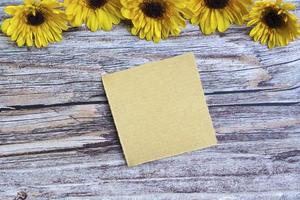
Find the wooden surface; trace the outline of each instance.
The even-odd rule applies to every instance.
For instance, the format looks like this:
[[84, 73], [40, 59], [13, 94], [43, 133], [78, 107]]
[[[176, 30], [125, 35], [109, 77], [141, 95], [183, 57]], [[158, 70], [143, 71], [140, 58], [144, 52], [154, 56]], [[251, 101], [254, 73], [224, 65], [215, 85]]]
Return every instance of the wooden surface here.
[[[270, 50], [254, 42], [247, 36], [248, 28], [235, 26], [223, 34], [216, 34], [206, 37], [201, 34], [196, 27], [189, 25], [178, 38], [171, 38], [158, 44], [140, 40], [128, 33], [129, 24], [124, 23], [110, 32], [99, 31], [93, 34], [84, 28], [72, 29], [65, 33], [63, 43], [50, 45], [47, 49], [19, 48], [0, 32], [0, 200], [24, 199], [33, 200], [56, 199], [76, 200], [87, 199], [144, 199], [148, 200], [165, 199], [231, 199], [287, 199], [300, 200], [300, 39], [287, 47]], [[144, 63], [178, 55], [186, 52], [195, 52], [212, 118], [217, 132], [218, 146], [130, 168], [126, 166], [101, 81], [101, 75], [121, 70]], [[5, 18], [3, 7], [19, 0], [0, 0], [0, 19]], [[296, 12], [299, 17], [300, 12], [299, 7]]]

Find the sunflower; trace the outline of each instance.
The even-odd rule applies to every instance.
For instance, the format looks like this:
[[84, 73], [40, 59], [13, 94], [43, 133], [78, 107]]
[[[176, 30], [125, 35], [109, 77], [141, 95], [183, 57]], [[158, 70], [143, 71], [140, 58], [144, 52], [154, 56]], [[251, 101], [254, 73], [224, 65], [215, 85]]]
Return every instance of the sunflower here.
[[203, 33], [207, 35], [211, 34], [217, 30], [220, 32], [224, 32], [228, 29], [230, 25], [235, 23], [240, 25], [243, 24], [243, 16], [248, 14], [248, 9], [252, 4], [252, 0], [190, 0], [189, 8], [194, 14], [191, 19], [191, 23], [194, 25], [198, 25]]
[[12, 15], [12, 18], [5, 19], [1, 27], [2, 31], [7, 35], [10, 36], [12, 41], [16, 41], [17, 45], [20, 47], [25, 45], [29, 46], [33, 46], [34, 43], [37, 48], [49, 46], [47, 45], [52, 42], [57, 42], [62, 40], [62, 31], [67, 30], [67, 26], [66, 17], [63, 11], [60, 10], [61, 4], [55, 0], [24, 0], [24, 5], [12, 6], [8, 6], [5, 8], [5, 12], [10, 15]]
[[183, 15], [188, 15], [186, 10], [187, 0], [121, 0], [122, 7], [121, 11], [124, 17], [131, 20], [133, 25], [131, 33], [140, 37], [141, 39], [152, 40], [155, 42], [159, 42], [161, 38], [164, 39], [169, 37], [167, 36], [178, 36], [181, 31], [181, 29], [185, 27], [186, 23]]
[[122, 19], [122, 14], [121, 16], [120, 9], [121, 5], [119, 0], [65, 0], [66, 13], [70, 21], [72, 26], [76, 27], [81, 26], [84, 22], [91, 31], [96, 31], [100, 29], [107, 31], [112, 30], [112, 25], [120, 23], [120, 19]]
[[250, 32], [250, 36], [256, 41], [260, 41], [262, 45], [267, 43], [269, 48], [272, 48], [276, 46], [285, 46], [291, 41], [295, 40], [300, 34], [300, 28], [297, 16], [289, 12], [289, 10], [293, 10], [297, 7], [293, 4], [289, 3], [285, 3], [281, 0], [274, 1], [260, 1], [256, 2], [249, 15], [245, 16], [246, 20], [248, 21], [247, 26], [255, 26]]

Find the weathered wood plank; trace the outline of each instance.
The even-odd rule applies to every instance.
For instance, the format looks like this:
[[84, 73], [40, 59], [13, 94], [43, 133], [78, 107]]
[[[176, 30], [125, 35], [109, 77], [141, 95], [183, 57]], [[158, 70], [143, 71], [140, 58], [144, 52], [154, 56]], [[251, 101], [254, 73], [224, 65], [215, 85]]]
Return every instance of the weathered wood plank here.
[[[92, 75], [85, 77], [84, 73], [78, 72], [78, 76], [74, 75], [59, 73], [38, 73], [34, 75], [23, 75], [8, 77], [4, 74], [1, 79], [6, 82], [0, 80], [3, 94], [0, 100], [0, 104], [2, 108], [17, 108], [21, 106], [44, 105], [50, 105], [70, 103], [93, 102], [106, 101], [105, 95], [103, 89], [102, 83], [100, 81], [100, 74]], [[300, 74], [300, 68], [295, 66], [284, 70], [290, 73], [290, 77], [282, 77], [276, 78], [281, 75], [268, 73], [264, 70], [252, 70], [249, 72], [241, 72], [235, 79], [229, 80], [220, 76], [215, 79], [213, 72], [208, 75], [202, 72], [202, 78], [206, 90], [208, 105], [248, 104], [263, 103], [295, 103], [299, 102], [300, 96], [300, 76], [294, 78], [295, 74]], [[245, 80], [242, 74], [248, 74], [252, 80]], [[229, 82], [235, 82], [236, 86], [230, 87]], [[268, 86], [250, 86], [251, 84], [262, 85]], [[266, 80], [265, 76], [269, 77], [270, 81]], [[230, 78], [230, 72], [226, 77]]]
[[[4, 108], [22, 105], [26, 105], [45, 104], [43, 105], [59, 104], [71, 102], [83, 102], [106, 101], [101, 80], [101, 70], [75, 69], [70, 68], [64, 69], [43, 69], [38, 66], [21, 68], [11, 66], [4, 64], [3, 71], [0, 82], [2, 97], [0, 100], [0, 107]], [[300, 73], [299, 60], [288, 66], [282, 67], [281, 65], [272, 67], [271, 69], [265, 68], [243, 69], [231, 71], [202, 72], [201, 74], [209, 104], [230, 104], [234, 102], [238, 104], [258, 102], [256, 103], [275, 102], [299, 102], [300, 92], [300, 76], [294, 76]], [[243, 66], [240, 62], [235, 66]], [[198, 68], [202, 68], [201, 62]]]
[[[24, 189], [34, 199], [46, 199], [50, 196], [54, 199], [72, 199], [79, 196], [90, 199], [91, 197], [107, 199], [107, 198], [118, 199], [118, 195], [131, 195], [128, 199], [140, 198], [149, 199], [156, 197], [160, 199], [187, 198], [191, 196], [186, 194], [174, 196], [168, 193], [195, 193], [195, 199], [200, 195], [202, 199], [224, 197], [221, 193], [226, 192], [231, 194], [224, 195], [233, 198], [244, 198], [255, 199], [261, 195], [265, 198], [275, 199], [284, 197], [295, 200], [299, 195], [300, 144], [299, 135], [300, 130], [299, 121], [299, 105], [278, 107], [274, 106], [263, 108], [264, 112], [259, 112], [261, 108], [217, 107], [210, 108], [217, 128], [219, 142], [219, 146], [205, 150], [157, 161], [137, 168], [126, 168], [124, 160], [115, 133], [99, 136], [100, 132], [58, 139], [26, 143], [30, 145], [15, 144], [0, 146], [2, 154], [0, 172], [3, 178], [0, 184], [4, 194], [9, 198], [16, 193], [16, 184], [18, 190]], [[21, 112], [14, 115], [10, 114], [4, 117], [15, 116], [15, 120], [26, 119], [25, 110], [6, 112]], [[138, 189], [149, 193], [139, 197], [136, 197]], [[85, 106], [86, 111], [93, 110], [96, 105]], [[81, 117], [78, 113], [74, 118], [80, 121]], [[258, 112], [260, 113], [260, 118], [256, 119]], [[217, 127], [225, 124], [229, 127]], [[52, 176], [40, 176], [46, 173]], [[287, 113], [291, 113], [290, 118], [287, 118]], [[45, 115], [50, 113], [44, 110]], [[50, 134], [56, 132], [49, 130]], [[38, 109], [30, 112], [38, 112]], [[79, 108], [72, 108], [73, 111]], [[15, 177], [11, 181], [10, 177]]]
[[[153, 162], [146, 165], [128, 169], [124, 164], [121, 151], [107, 147], [63, 152], [12, 157], [1, 159], [0, 171], [3, 178], [0, 184], [6, 195], [14, 190], [14, 185], [18, 184], [20, 189], [25, 188], [30, 191], [32, 197], [39, 199], [43, 197], [62, 198], [82, 195], [86, 197], [108, 195], [137, 195], [140, 190], [150, 194], [155, 192], [159, 197], [159, 193], [213, 193], [217, 194], [222, 193], [233, 193], [269, 192], [269, 196], [274, 191], [282, 191], [282, 195], [296, 192], [299, 196], [300, 177], [299, 172], [299, 160], [300, 152], [295, 150], [299, 140], [276, 140], [256, 142], [255, 141], [241, 142], [237, 144], [229, 143], [222, 144], [217, 147], [178, 156], [171, 158]], [[289, 150], [283, 153], [282, 149]]]
[[[0, 156], [7, 151], [11, 152], [6, 144], [12, 144], [14, 149], [14, 144], [20, 144], [21, 148], [24, 143], [29, 143], [37, 141], [51, 140], [55, 143], [60, 139], [63, 141], [70, 137], [83, 136], [87, 137], [86, 144], [90, 142], [88, 138], [92, 135], [98, 137], [102, 134], [108, 134], [112, 135], [111, 139], [116, 140], [114, 124], [107, 104], [93, 104], [91, 105], [80, 105], [64, 107], [53, 107], [40, 109], [24, 110], [17, 110], [5, 111], [0, 113], [0, 121], [1, 125], [0, 130]], [[300, 137], [300, 104], [290, 105], [283, 104], [282, 106], [225, 106], [209, 107], [210, 111], [218, 136], [220, 142], [228, 142], [253, 140], [282, 139], [292, 137]], [[28, 150], [24, 146], [24, 153]], [[43, 145], [47, 150], [47, 144]], [[35, 150], [35, 144], [32, 145]]]

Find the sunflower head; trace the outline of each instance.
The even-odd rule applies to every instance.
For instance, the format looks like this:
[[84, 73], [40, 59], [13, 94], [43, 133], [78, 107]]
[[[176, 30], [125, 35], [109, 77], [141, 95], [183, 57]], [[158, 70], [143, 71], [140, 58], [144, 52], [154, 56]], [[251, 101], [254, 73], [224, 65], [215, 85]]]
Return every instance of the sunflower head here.
[[157, 43], [162, 39], [168, 38], [170, 36], [177, 36], [185, 26], [185, 20], [183, 16], [188, 14], [186, 7], [188, 0], [121, 0], [122, 7], [121, 11], [124, 17], [132, 21], [133, 26], [131, 30], [131, 34], [139, 36], [141, 39], [152, 40]]
[[263, 44], [267, 43], [269, 48], [272, 48], [276, 46], [285, 46], [291, 41], [295, 40], [300, 34], [300, 27], [298, 21], [297, 16], [288, 11], [295, 9], [295, 5], [290, 3], [286, 3], [280, 0], [273, 1], [270, 0], [266, 1], [260, 1], [256, 2], [250, 13], [244, 18], [248, 21], [247, 26], [255, 26], [250, 32], [250, 36], [254, 38], [255, 41], [259, 41]]
[[81, 26], [84, 22], [90, 30], [94, 32], [100, 29], [107, 31], [112, 29], [113, 24], [118, 24], [123, 17], [122, 16], [120, 10], [121, 5], [119, 0], [65, 0], [64, 3], [69, 21], [70, 21], [72, 26], [76, 27]]
[[231, 24], [235, 23], [240, 25], [243, 24], [243, 16], [247, 14], [250, 6], [252, 5], [252, 0], [190, 0], [190, 3], [188, 7], [191, 11], [193, 13], [191, 19], [191, 23], [194, 25], [198, 25], [203, 33], [207, 35], [213, 33], [218, 30], [219, 32], [223, 32], [227, 30]]
[[2, 31], [7, 35], [10, 36], [12, 41], [16, 41], [17, 45], [20, 46], [26, 45], [29, 46], [33, 46], [34, 43], [37, 48], [43, 47], [47, 47], [50, 42], [59, 42], [62, 38], [62, 31], [67, 30], [67, 26], [66, 17], [64, 13], [61, 9], [61, 4], [55, 0], [24, 0], [24, 4], [16, 6], [8, 6], [4, 9], [6, 13], [12, 16], [12, 17], [5, 20], [4, 21], [1, 27]]

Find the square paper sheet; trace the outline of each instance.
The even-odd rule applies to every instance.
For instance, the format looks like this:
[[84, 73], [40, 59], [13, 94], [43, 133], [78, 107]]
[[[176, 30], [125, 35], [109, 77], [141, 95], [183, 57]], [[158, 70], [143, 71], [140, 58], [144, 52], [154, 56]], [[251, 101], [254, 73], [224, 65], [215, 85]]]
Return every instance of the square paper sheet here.
[[194, 56], [191, 52], [183, 55], [160, 61], [146, 64], [141, 66], [110, 74], [104, 75], [102, 79], [118, 133], [128, 166], [132, 166], [151, 161], [195, 150], [215, 145], [217, 142], [206, 102], [199, 75], [197, 69]]

